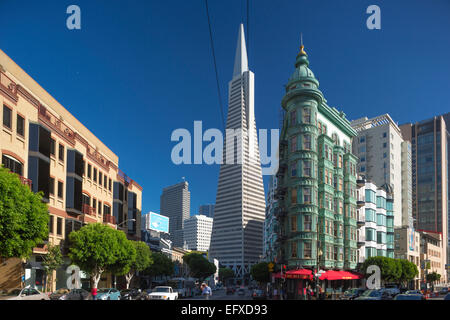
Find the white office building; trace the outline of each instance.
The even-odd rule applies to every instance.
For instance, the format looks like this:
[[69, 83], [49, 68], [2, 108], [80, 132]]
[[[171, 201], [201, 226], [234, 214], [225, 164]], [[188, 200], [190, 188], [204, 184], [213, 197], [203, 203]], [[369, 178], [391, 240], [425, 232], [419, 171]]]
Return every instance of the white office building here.
[[401, 132], [398, 126], [387, 113], [370, 119], [366, 117], [352, 121], [351, 126], [358, 132], [358, 136], [353, 139], [353, 153], [359, 157], [359, 161], [357, 169], [358, 173], [378, 186], [386, 184], [390, 185], [393, 189], [394, 205], [394, 223], [395, 227], [408, 226], [412, 226], [412, 203], [411, 158], [411, 147], [409, 142], [404, 140]]
[[184, 226], [184, 233], [183, 237], [188, 250], [203, 251], [209, 251], [213, 222], [213, 218], [208, 217], [204, 215], [195, 215], [185, 221]]

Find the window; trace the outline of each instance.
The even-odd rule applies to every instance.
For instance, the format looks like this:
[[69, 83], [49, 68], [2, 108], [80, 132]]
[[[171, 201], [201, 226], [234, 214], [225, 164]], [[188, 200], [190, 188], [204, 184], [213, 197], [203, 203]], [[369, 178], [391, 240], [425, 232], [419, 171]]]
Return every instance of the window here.
[[361, 166], [360, 170], [361, 172], [365, 172], [366, 170], [365, 166]]
[[365, 136], [364, 136], [360, 137], [359, 143], [360, 142], [361, 143], [365, 142]]
[[56, 143], [54, 139], [51, 139], [50, 146], [50, 154], [53, 156], [55, 156], [55, 153]]
[[387, 147], [387, 143], [383, 143], [383, 148], [386, 148]]
[[295, 137], [291, 137], [290, 143], [291, 151], [292, 152], [297, 151], [297, 136], [293, 136]]
[[93, 199], [93, 203], [92, 205], [94, 214], [95, 213], [97, 213], [97, 201], [94, 197]]
[[311, 253], [312, 249], [311, 246], [311, 242], [306, 242], [304, 243], [304, 247], [303, 258], [306, 259], [310, 259], [311, 257]]
[[87, 175], [89, 179], [90, 179], [92, 175], [91, 174], [92, 167], [91, 164], [88, 164], [87, 171], [88, 169]]
[[385, 131], [383, 134], [383, 138], [386, 138], [387, 137], [387, 133]]
[[297, 216], [291, 216], [291, 230], [292, 232], [296, 232], [297, 230]]
[[112, 185], [112, 179], [109, 179], [109, 188], [108, 186], [109, 191], [111, 191]]
[[295, 111], [291, 111], [290, 114], [290, 123], [291, 125], [295, 125], [296, 123], [296, 111], [294, 110]]
[[297, 162], [295, 161], [291, 163], [291, 177], [296, 177], [297, 175]]
[[303, 111], [303, 123], [305, 123], [310, 124], [311, 122], [311, 109], [309, 108], [304, 108]]
[[59, 217], [57, 217], [57, 235], [62, 235], [62, 225], [63, 219]]
[[303, 137], [303, 149], [307, 150], [311, 150], [311, 135], [307, 134], [304, 134]]
[[62, 162], [64, 162], [64, 146], [60, 144], [59, 145], [59, 160]]
[[104, 212], [103, 211], [104, 215], [110, 215], [111, 213], [110, 208], [109, 206], [105, 204], [103, 208]]
[[11, 157], [4, 154], [2, 157], [2, 163], [4, 167], [8, 169], [12, 172], [17, 174], [21, 176], [23, 175], [23, 167], [22, 163]]
[[311, 215], [305, 215], [303, 216], [304, 220], [304, 231], [311, 231]]
[[311, 188], [303, 188], [303, 204], [311, 204]]
[[311, 177], [312, 176], [311, 167], [311, 160], [303, 160], [303, 176], [307, 177]]
[[51, 177], [50, 176], [49, 183], [49, 193], [50, 195], [54, 195], [55, 185], [55, 179]]
[[292, 243], [291, 241], [291, 256], [292, 258], [296, 258], [297, 256], [297, 242], [293, 241]]
[[50, 215], [49, 226], [49, 233], [52, 234], [54, 233], [54, 216], [52, 215]]
[[342, 168], [343, 166], [343, 159], [342, 155], [339, 155], [339, 168]]
[[5, 105], [3, 105], [3, 125], [8, 128], [11, 129], [12, 123], [12, 110]]
[[17, 115], [17, 129], [16, 127], [17, 134], [18, 134], [23, 137], [24, 137], [25, 133], [25, 121], [23, 117], [19, 115]]
[[58, 182], [58, 197], [62, 199], [63, 197], [63, 182], [59, 181]]
[[104, 187], [106, 190], [107, 186], [107, 177], [105, 173], [104, 178]]
[[93, 178], [94, 182], [97, 182], [97, 169], [95, 168], [93, 168]]
[[102, 203], [101, 201], [98, 201], [98, 214], [101, 215]]
[[102, 172], [99, 171], [99, 186], [102, 186], [103, 176], [102, 177]]
[[297, 191], [295, 188], [291, 190], [291, 204], [296, 204], [297, 202]]

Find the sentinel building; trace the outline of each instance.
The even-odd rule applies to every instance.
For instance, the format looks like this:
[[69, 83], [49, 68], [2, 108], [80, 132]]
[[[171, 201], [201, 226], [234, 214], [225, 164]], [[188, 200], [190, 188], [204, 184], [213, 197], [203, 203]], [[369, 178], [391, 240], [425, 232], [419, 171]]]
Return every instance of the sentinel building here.
[[233, 77], [229, 84], [229, 103], [223, 157], [223, 163], [221, 164], [218, 184], [210, 251], [210, 256], [219, 260], [221, 264], [234, 270], [237, 278], [242, 278], [250, 272], [250, 267], [259, 261], [263, 253], [263, 229], [265, 214], [265, 199], [254, 112], [254, 73], [249, 71], [243, 25], [240, 25], [234, 68]]
[[188, 189], [188, 182], [185, 181], [180, 183], [164, 188], [161, 196], [160, 197], [160, 214], [169, 218], [169, 227], [170, 239], [172, 242], [173, 246], [182, 248], [184, 244], [183, 233], [184, 221], [190, 218], [190, 192]]

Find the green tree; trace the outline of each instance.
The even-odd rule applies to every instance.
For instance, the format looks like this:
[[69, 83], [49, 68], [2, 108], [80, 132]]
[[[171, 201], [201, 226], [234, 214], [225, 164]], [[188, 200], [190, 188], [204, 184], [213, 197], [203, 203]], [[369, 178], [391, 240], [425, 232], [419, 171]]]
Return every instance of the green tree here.
[[202, 254], [197, 253], [193, 252], [194, 253], [188, 253], [183, 256], [183, 260], [188, 266], [192, 277], [200, 279], [202, 282], [206, 278], [214, 274], [217, 270], [215, 265], [207, 260]]
[[116, 254], [117, 259], [115, 263], [111, 265], [106, 270], [110, 272], [115, 276], [120, 276], [127, 275], [131, 270], [132, 265], [136, 258], [136, 250], [133, 241], [127, 239], [125, 233], [121, 231], [117, 231], [120, 232], [117, 239], [118, 243]]
[[160, 276], [171, 276], [174, 272], [174, 264], [172, 260], [163, 253], [159, 252], [151, 252], [151, 257], [154, 263], [147, 267], [144, 273], [150, 275], [151, 277]]
[[399, 259], [398, 261], [400, 262], [401, 266], [401, 275], [399, 281], [406, 285], [407, 285], [407, 283], [415, 278], [418, 274], [418, 270], [417, 266], [413, 263], [405, 259]]
[[42, 202], [42, 193], [33, 193], [29, 187], [23, 184], [17, 175], [12, 173], [7, 169], [0, 167], [0, 257], [7, 258], [15, 257], [22, 258], [26, 258], [30, 256], [33, 248], [42, 243], [48, 238], [48, 229], [49, 217], [48, 208], [46, 204]]
[[47, 284], [47, 288], [50, 287], [50, 291], [53, 283], [53, 272], [64, 263], [62, 254], [60, 246], [54, 245], [49, 245], [47, 249], [47, 254], [43, 255], [43, 260], [42, 264], [46, 269]]
[[363, 264], [361, 270], [362, 268], [363, 273], [366, 273], [367, 267], [371, 265], [376, 265], [380, 268], [381, 274], [381, 280], [385, 282], [399, 282], [402, 274], [401, 263], [396, 259], [380, 256], [370, 257], [365, 260]]
[[270, 281], [270, 274], [268, 264], [267, 262], [260, 262], [260, 263], [253, 265], [250, 270], [250, 273], [254, 280], [255, 280], [261, 283], [266, 283]]
[[233, 270], [229, 268], [219, 268], [219, 278], [221, 282], [226, 282], [227, 279], [230, 279], [235, 277], [235, 274]]
[[136, 272], [141, 272], [148, 268], [153, 262], [153, 260], [149, 246], [145, 242], [139, 241], [131, 241], [135, 249], [136, 254], [135, 258], [130, 267], [129, 272], [125, 274], [125, 278], [127, 283], [126, 288], [128, 289], [132, 279]]
[[99, 223], [94, 223], [83, 226], [80, 230], [71, 232], [69, 236], [70, 246], [68, 255], [73, 264], [77, 265], [83, 270], [90, 274], [94, 288], [97, 288], [98, 283], [102, 274], [108, 270], [113, 270], [116, 272], [127, 271], [131, 263], [128, 263], [131, 256], [135, 255], [134, 248], [131, 244], [128, 244], [129, 240], [127, 240], [124, 232], [120, 231]]
[[432, 285], [434, 289], [434, 282], [439, 281], [441, 277], [441, 275], [436, 272], [433, 272], [426, 275], [426, 280], [427, 282], [432, 284]]

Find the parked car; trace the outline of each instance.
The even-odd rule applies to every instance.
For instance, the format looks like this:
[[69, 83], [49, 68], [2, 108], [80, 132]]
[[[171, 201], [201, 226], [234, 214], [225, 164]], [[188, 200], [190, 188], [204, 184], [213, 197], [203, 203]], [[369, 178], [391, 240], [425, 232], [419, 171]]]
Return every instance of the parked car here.
[[425, 297], [421, 294], [399, 294], [395, 296], [394, 300], [425, 300]]
[[360, 296], [354, 299], [355, 300], [392, 300], [392, 296], [389, 293], [389, 292], [384, 289], [381, 289], [377, 290], [367, 290]]
[[120, 300], [121, 296], [120, 291], [114, 288], [102, 288], [97, 290], [97, 300]]
[[406, 294], [412, 294], [423, 295], [421, 291], [419, 290], [409, 290], [404, 293]]
[[255, 300], [266, 300], [267, 298], [266, 292], [263, 290], [259, 289], [255, 289], [252, 294], [252, 299]]
[[361, 288], [354, 288], [346, 291], [344, 293], [340, 298], [342, 300], [352, 300], [362, 295], [365, 291], [365, 289]]
[[232, 294], [236, 293], [235, 292], [235, 288], [233, 287], [227, 287], [226, 289], [226, 293], [227, 295]]
[[169, 286], [157, 286], [159, 287], [155, 287], [151, 294], [149, 296], [151, 301], [152, 300], [177, 300], [178, 298], [178, 292], [176, 292]]
[[392, 296], [390, 297], [395, 297], [396, 295], [400, 294], [400, 289], [396, 287], [391, 287], [389, 288], [385, 288], [385, 291], [389, 293]]
[[120, 300], [146, 300], [145, 296], [147, 295], [145, 291], [142, 291], [138, 289], [125, 289], [121, 291], [120, 292], [121, 295]]
[[61, 288], [49, 295], [50, 300], [88, 300], [92, 299], [92, 298], [89, 292], [83, 289], [74, 289], [70, 290], [66, 288]]
[[443, 300], [450, 300], [450, 293], [447, 293], [444, 298]]
[[237, 290], [237, 294], [240, 296], [244, 296], [245, 294], [245, 289], [244, 288], [240, 288]]
[[444, 295], [448, 293], [449, 293], [449, 289], [448, 287], [444, 287], [440, 289], [439, 292], [440, 295]]
[[47, 294], [42, 293], [36, 289], [34, 288], [27, 288], [19, 289], [21, 288], [17, 288], [4, 292], [0, 293], [0, 300], [50, 300], [50, 299]]

